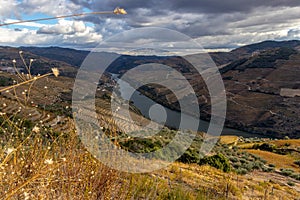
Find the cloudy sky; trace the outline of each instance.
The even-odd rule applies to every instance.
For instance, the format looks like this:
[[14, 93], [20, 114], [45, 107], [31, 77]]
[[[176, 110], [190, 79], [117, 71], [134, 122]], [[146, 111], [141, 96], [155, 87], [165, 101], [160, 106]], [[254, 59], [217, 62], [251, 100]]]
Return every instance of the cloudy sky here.
[[95, 11], [111, 11], [118, 6], [125, 8], [129, 15], [94, 15], [82, 17], [27, 23], [18, 25], [0, 26], [0, 46], [6, 45], [15, 46], [54, 46], [71, 47], [79, 49], [90, 48], [95, 46], [100, 42], [118, 33], [136, 28], [145, 27], [163, 27], [178, 31], [187, 35], [195, 39], [206, 49], [214, 49], [218, 50], [235, 48], [247, 44], [268, 40], [287, 40], [300, 39], [300, 0], [294, 0], [201, 0], [90, 0], [0, 0], [0, 22], [5, 23], [12, 22], [16, 20], [23, 20], [64, 15]]

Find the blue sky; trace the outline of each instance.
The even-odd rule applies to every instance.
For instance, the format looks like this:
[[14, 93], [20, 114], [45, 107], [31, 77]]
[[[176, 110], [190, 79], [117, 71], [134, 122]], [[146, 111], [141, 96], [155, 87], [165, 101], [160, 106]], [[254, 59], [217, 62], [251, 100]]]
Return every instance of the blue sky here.
[[95, 47], [102, 41], [116, 34], [124, 31], [142, 27], [159, 27], [168, 28], [178, 31], [187, 35], [194, 39], [207, 49], [218, 50], [229, 49], [248, 44], [268, 40], [287, 40], [300, 39], [300, 2], [297, 0], [276, 1], [272, 0], [253, 0], [249, 1], [243, 0], [228, 0], [224, 1], [214, 0], [191, 0], [187, 1], [181, 0], [166, 0], [162, 1], [152, 0], [143, 1], [139, 0], [38, 0], [1, 0], [0, 9], [0, 18], [1, 22], [10, 22], [14, 20], [23, 20], [41, 18], [72, 14], [93, 11], [111, 11], [118, 6], [124, 7], [128, 12], [127, 16], [102, 15], [62, 19], [16, 25], [4, 26], [0, 26], [0, 45], [19, 46], [58, 46], [82, 49]]

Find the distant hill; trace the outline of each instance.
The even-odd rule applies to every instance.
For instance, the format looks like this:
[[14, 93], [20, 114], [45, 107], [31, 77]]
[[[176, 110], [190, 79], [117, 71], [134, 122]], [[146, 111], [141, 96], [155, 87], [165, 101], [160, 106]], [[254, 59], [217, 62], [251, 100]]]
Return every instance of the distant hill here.
[[33, 59], [35, 61], [32, 63], [31, 72], [33, 74], [43, 74], [51, 72], [51, 68], [59, 68], [61, 75], [66, 76], [75, 77], [77, 70], [75, 67], [68, 63], [53, 59], [49, 59], [49, 58], [38, 55], [21, 49], [12, 47], [0, 47], [0, 57], [1, 65], [0, 67], [12, 67], [13, 65], [12, 60], [16, 59], [16, 67], [22, 69], [26, 72], [25, 67], [22, 60], [21, 59], [19, 52], [22, 51], [22, 54], [27, 64], [31, 63], [30, 62], [30, 59]]
[[[299, 113], [300, 97], [296, 95], [289, 95], [295, 97], [282, 96], [281, 90], [294, 92], [300, 90], [300, 41], [294, 40], [292, 41], [267, 41], [238, 48], [229, 52], [214, 52], [210, 53], [211, 57], [219, 68], [223, 78], [227, 94], [228, 106], [226, 122], [227, 126], [252, 133], [256, 133], [274, 137], [282, 137], [287, 136], [299, 139], [300, 135]], [[34, 73], [43, 73], [50, 70], [51, 67], [59, 67], [65, 76], [74, 76], [81, 64], [89, 53], [88, 51], [84, 51], [57, 47], [48, 47], [44, 48], [36, 47], [20, 47], [22, 48], [0, 47], [0, 60], [3, 65], [11, 64], [12, 59], [17, 59], [18, 66], [22, 66], [18, 53], [21, 48], [24, 52], [24, 56], [27, 60], [30, 58], [37, 59], [33, 67]], [[197, 94], [202, 118], [210, 120], [210, 102], [206, 100], [210, 98], [203, 80], [186, 60], [180, 57], [148, 56], [135, 56], [111, 54], [102, 52], [97, 55], [100, 60], [104, 61], [109, 56], [116, 59], [110, 66], [108, 71], [114, 73], [125, 73], [126, 71], [139, 65], [153, 62], [167, 65], [177, 70], [188, 79]], [[142, 87], [141, 91], [154, 100], [173, 109], [179, 109], [178, 105], [174, 96], [170, 91], [163, 88], [156, 90], [150, 87]], [[104, 62], [99, 62], [100, 67]], [[165, 96], [168, 96], [168, 102], [166, 100]]]
[[251, 54], [257, 51], [261, 51], [270, 49], [286, 47], [287, 48], [295, 48], [300, 47], [300, 41], [298, 40], [292, 40], [288, 41], [266, 41], [254, 44], [247, 45], [236, 49], [232, 51], [231, 52], [235, 54]]
[[34, 54], [54, 60], [62, 61], [67, 63], [73, 66], [80, 66], [86, 57], [90, 52], [89, 51], [77, 50], [68, 48], [54, 47], [20, 47], [21, 50], [30, 52]]

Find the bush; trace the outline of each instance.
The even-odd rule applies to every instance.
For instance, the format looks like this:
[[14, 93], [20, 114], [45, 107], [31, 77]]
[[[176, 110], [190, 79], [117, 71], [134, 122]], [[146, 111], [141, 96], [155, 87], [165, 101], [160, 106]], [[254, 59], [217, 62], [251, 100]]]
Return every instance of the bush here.
[[236, 172], [241, 175], [244, 175], [248, 173], [248, 171], [246, 169], [242, 168], [238, 169], [237, 168]]
[[295, 183], [290, 181], [289, 181], [286, 183], [290, 186], [295, 186]]
[[298, 161], [294, 161], [294, 164], [298, 165], [300, 168], [300, 160], [296, 160]]
[[251, 169], [256, 170], [260, 170], [263, 166], [263, 164], [259, 162], [254, 162], [253, 164], [253, 168]]
[[199, 165], [203, 165], [207, 164], [211, 166], [221, 170], [225, 172], [229, 172], [231, 169], [229, 161], [223, 154], [218, 154], [211, 156], [202, 158], [199, 162]]
[[290, 169], [281, 169], [280, 175], [281, 174], [285, 176], [291, 176], [294, 172], [294, 170]]
[[240, 160], [241, 163], [246, 163], [248, 161], [246, 159], [242, 158]]
[[273, 164], [269, 164], [269, 167], [275, 168], [276, 166]]
[[296, 179], [296, 180], [300, 180], [300, 174], [298, 173], [299, 174], [293, 173], [295, 174], [290, 175], [290, 177]]
[[235, 163], [239, 161], [238, 158], [237, 158], [233, 156], [232, 156], [229, 158], [231, 162]]
[[276, 145], [267, 143], [264, 143], [260, 145], [259, 144], [255, 144], [253, 147], [253, 149], [258, 149], [266, 151], [272, 152], [276, 149]]
[[194, 150], [189, 149], [177, 160], [181, 162], [190, 164], [191, 163], [198, 163], [200, 159], [199, 152], [198, 152]]
[[234, 162], [233, 166], [236, 170], [237, 169], [241, 167], [241, 163], [239, 162], [235, 163]]

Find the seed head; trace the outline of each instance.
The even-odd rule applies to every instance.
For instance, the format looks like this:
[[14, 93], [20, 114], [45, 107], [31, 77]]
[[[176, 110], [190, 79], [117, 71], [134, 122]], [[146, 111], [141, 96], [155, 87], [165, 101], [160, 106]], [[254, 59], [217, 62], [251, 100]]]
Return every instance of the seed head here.
[[58, 77], [59, 75], [59, 69], [57, 68], [52, 68], [52, 72], [55, 77]]

